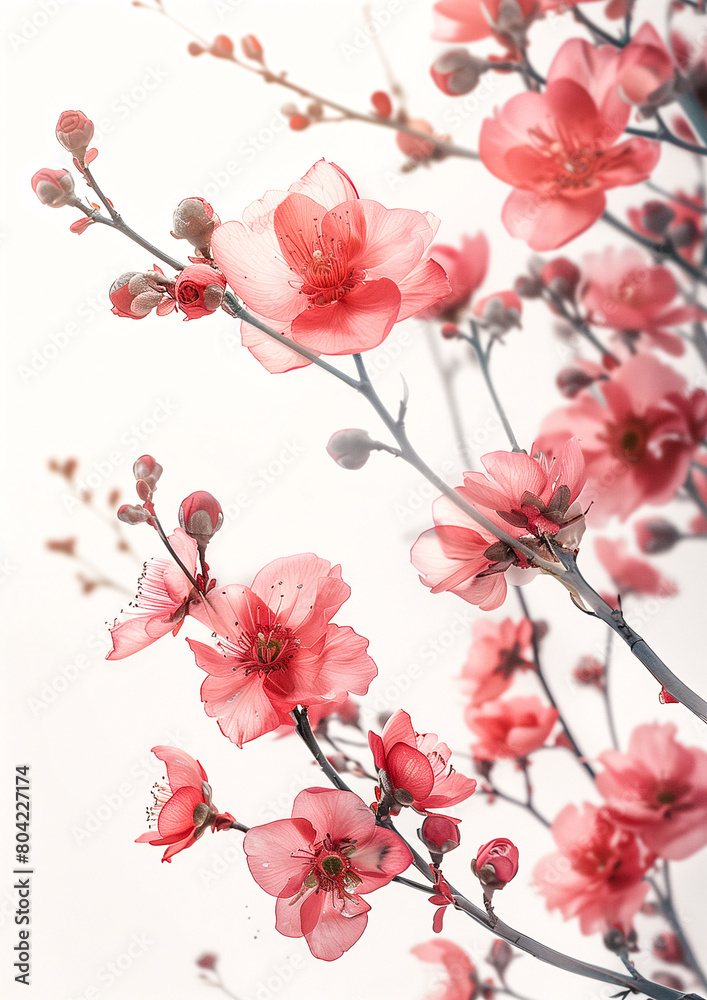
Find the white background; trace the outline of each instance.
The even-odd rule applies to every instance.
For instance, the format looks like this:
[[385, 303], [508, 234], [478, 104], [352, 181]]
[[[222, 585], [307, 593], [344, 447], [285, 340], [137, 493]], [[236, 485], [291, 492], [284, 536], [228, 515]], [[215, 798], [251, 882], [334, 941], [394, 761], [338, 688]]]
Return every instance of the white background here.
[[[220, 60], [186, 56], [186, 34], [154, 13], [123, 2], [13, 2], [3, 6], [3, 211], [0, 219], [4, 308], [2, 586], [5, 641], [2, 803], [0, 814], [1, 995], [28, 995], [13, 979], [12, 778], [16, 764], [30, 763], [33, 792], [32, 996], [40, 1000], [208, 997], [193, 961], [204, 951], [218, 952], [225, 981], [237, 997], [425, 997], [437, 971], [408, 954], [410, 946], [431, 939], [431, 906], [399, 885], [374, 894], [368, 929], [358, 945], [336, 964], [312, 960], [304, 941], [281, 938], [274, 930], [274, 903], [249, 878], [237, 834], [210, 835], [166, 866], [155, 848], [134, 844], [162, 766], [149, 757], [151, 745], [176, 742], [201, 760], [211, 779], [216, 804], [250, 825], [286, 815], [296, 791], [322, 782], [296, 741], [265, 738], [240, 750], [226, 741], [199, 705], [200, 674], [181, 636], [164, 640], [129, 660], [107, 663], [107, 628], [127, 598], [105, 587], [83, 596], [70, 560], [46, 551], [45, 540], [77, 536], [81, 553], [132, 595], [141, 561], [159, 552], [155, 535], [137, 527], [129, 536], [138, 561], [116, 552], [107, 492], [115, 486], [131, 501], [131, 462], [147, 450], [165, 466], [157, 506], [166, 525], [174, 525], [179, 501], [195, 488], [212, 491], [230, 514], [209, 555], [219, 581], [249, 583], [257, 570], [277, 556], [309, 550], [340, 564], [354, 592], [337, 619], [367, 637], [380, 672], [367, 700], [366, 721], [404, 706], [420, 731], [435, 731], [453, 747], [469, 752], [458, 678], [477, 611], [450, 595], [429, 596], [408, 562], [409, 545], [429, 524], [430, 489], [414, 473], [382, 454], [357, 474], [336, 468], [323, 451], [330, 434], [341, 427], [362, 426], [379, 435], [375, 416], [347, 388], [313, 369], [272, 377], [239, 345], [236, 327], [223, 314], [185, 325], [177, 316], [133, 322], [111, 316], [106, 293], [115, 275], [152, 266], [150, 255], [100, 226], [79, 237], [67, 231], [75, 213], [41, 207], [28, 180], [40, 166], [70, 166], [53, 132], [62, 109], [81, 109], [102, 127], [95, 176], [130, 224], [178, 258], [188, 250], [169, 236], [172, 211], [181, 198], [200, 193], [226, 221], [269, 188], [285, 188], [323, 156], [345, 167], [363, 196], [439, 215], [441, 242], [484, 229], [494, 246], [484, 293], [510, 286], [529, 254], [497, 221], [507, 188], [471, 161], [451, 160], [404, 175], [392, 132], [359, 124], [329, 124], [293, 134], [278, 112], [288, 95]], [[204, 36], [257, 34], [273, 69], [360, 110], [386, 81], [359, 2], [173, 1], [170, 9]], [[480, 902], [467, 866], [478, 845], [495, 836], [510, 836], [520, 847], [522, 872], [497, 903], [504, 920], [576, 956], [619, 967], [600, 942], [548, 912], [529, 884], [534, 861], [553, 848], [549, 835], [525, 812], [475, 797], [455, 811], [463, 817], [463, 848], [449, 859], [448, 873]], [[431, 40], [431, 2], [374, 7], [391, 15], [380, 37], [408, 95], [410, 112], [430, 119], [459, 144], [475, 145], [481, 119], [518, 89], [516, 79], [499, 75], [467, 101], [445, 98], [429, 80], [428, 66], [442, 47]], [[409, 435], [433, 466], [458, 483], [462, 468], [422, 324], [413, 320], [398, 327], [369, 359], [380, 392], [395, 409], [403, 372], [410, 391]], [[593, 758], [609, 745], [598, 695], [574, 687], [570, 674], [580, 655], [603, 650], [604, 629], [578, 612], [552, 580], [540, 579], [526, 593], [532, 611], [551, 625], [544, 651], [548, 675], [585, 750]], [[522, 444], [529, 448], [543, 414], [561, 402], [553, 377], [569, 356], [543, 307], [526, 303], [523, 330], [511, 334], [494, 359], [498, 387]], [[686, 682], [705, 693], [699, 542], [656, 561], [681, 584], [681, 598], [630, 604], [636, 623]], [[613, 689], [622, 743], [641, 721], [675, 719], [687, 744], [704, 743], [703, 731], [681, 707], [661, 708], [655, 683], [623, 649], [615, 651]], [[561, 751], [539, 753], [533, 771], [538, 806], [551, 818], [566, 801], [597, 800], [583, 772]], [[443, 344], [446, 355], [465, 362], [457, 382], [473, 458], [505, 445], [480, 379], [455, 345]], [[529, 997], [608, 997], [612, 989], [564, 975], [523, 956], [510, 970], [509, 983]], [[680, 909], [696, 946], [704, 935], [704, 854], [673, 866]], [[75, 502], [75, 490], [47, 469], [47, 459], [74, 455], [98, 484], [91, 510]], [[493, 939], [460, 915], [447, 913], [446, 933], [480, 962]], [[533, 28], [533, 58], [542, 70], [574, 22], [567, 16]], [[665, 154], [655, 179], [691, 185], [693, 164]], [[568, 249], [573, 256], [620, 240], [600, 224]], [[582, 562], [596, 586], [609, 586], [593, 555], [590, 525]], [[520, 793], [519, 774], [501, 764], [496, 778], [508, 791]], [[644, 191], [610, 193], [613, 210], [650, 196]], [[644, 946], [663, 926], [639, 917]], [[493, 618], [519, 615], [514, 594]], [[701, 374], [689, 357], [681, 367], [694, 384]], [[636, 960], [648, 974], [656, 963], [643, 951]], [[690, 510], [677, 502], [673, 515], [684, 524]], [[663, 8], [652, 2], [642, 13], [657, 19]], [[515, 690], [533, 692], [532, 678], [523, 678]], [[414, 837], [415, 821], [404, 816], [400, 825]], [[630, 531], [613, 523], [610, 537]]]

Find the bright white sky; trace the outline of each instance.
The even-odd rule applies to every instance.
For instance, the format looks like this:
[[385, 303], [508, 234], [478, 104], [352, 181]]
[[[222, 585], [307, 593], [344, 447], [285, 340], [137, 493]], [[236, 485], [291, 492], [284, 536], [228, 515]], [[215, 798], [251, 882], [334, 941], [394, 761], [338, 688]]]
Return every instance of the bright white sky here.
[[[449, 595], [430, 597], [407, 562], [410, 544], [429, 524], [430, 491], [415, 474], [380, 454], [359, 474], [338, 469], [323, 452], [330, 433], [344, 426], [379, 427], [360, 399], [314, 370], [271, 377], [239, 346], [236, 328], [224, 315], [186, 325], [176, 316], [133, 323], [110, 315], [106, 290], [121, 271], [148, 269], [153, 260], [137, 247], [98, 226], [79, 238], [67, 230], [74, 213], [41, 208], [28, 183], [39, 167], [69, 165], [53, 134], [61, 110], [81, 108], [102, 130], [95, 175], [128, 222], [177, 257], [187, 252], [168, 235], [177, 201], [196, 192], [210, 197], [222, 220], [236, 217], [268, 188], [285, 188], [323, 156], [344, 166], [366, 198], [438, 214], [444, 243], [483, 229], [494, 245], [485, 292], [510, 286], [529, 253], [507, 235], [497, 220], [507, 189], [476, 164], [456, 159], [403, 176], [391, 132], [337, 123], [294, 134], [283, 126], [279, 109], [288, 95], [218, 60], [185, 56], [186, 36], [172, 24], [123, 0], [14, 0], [3, 8], [4, 127], [2, 242], [6, 342], [3, 378], [5, 501], [0, 543], [6, 634], [7, 753], [2, 787], [10, 800], [13, 766], [29, 762], [33, 781], [33, 998], [40, 1000], [196, 999], [212, 995], [198, 980], [193, 960], [206, 949], [221, 954], [225, 982], [242, 999], [385, 996], [422, 1000], [436, 972], [408, 954], [410, 946], [431, 939], [432, 908], [397, 885], [373, 895], [368, 931], [339, 963], [316, 962], [303, 941], [284, 939], [274, 931], [274, 901], [253, 884], [240, 853], [240, 835], [210, 836], [167, 867], [156, 850], [132, 842], [143, 831], [150, 786], [163, 774], [147, 753], [154, 744], [176, 742], [201, 760], [211, 778], [216, 804], [252, 824], [285, 815], [300, 788], [322, 783], [299, 744], [265, 739], [238, 752], [199, 706], [200, 674], [180, 635], [123, 662], [105, 663], [106, 629], [126, 599], [108, 588], [82, 596], [70, 561], [45, 551], [45, 539], [79, 536], [81, 554], [133, 594], [141, 560], [159, 552], [148, 529], [131, 533], [138, 563], [116, 553], [107, 493], [115, 486], [131, 501], [131, 464], [148, 450], [166, 467], [157, 498], [163, 521], [173, 526], [179, 501], [193, 489], [210, 489], [230, 515], [210, 554], [219, 581], [249, 583], [257, 570], [276, 556], [310, 550], [341, 565], [354, 594], [338, 618], [368, 637], [381, 674], [367, 702], [371, 725], [377, 711], [406, 707], [420, 731], [435, 731], [454, 748], [469, 751], [457, 679], [478, 612]], [[297, 3], [280, 0], [172, 0], [173, 12], [204, 36], [257, 34], [273, 68], [362, 110], [385, 79], [358, 0]], [[582, 958], [615, 965], [600, 943], [549, 914], [528, 884], [535, 860], [553, 848], [545, 831], [519, 810], [472, 800], [462, 807], [464, 847], [449, 861], [449, 873], [479, 899], [466, 867], [479, 843], [506, 834], [521, 847], [521, 874], [497, 906], [507, 921]], [[474, 145], [481, 119], [516, 91], [517, 81], [503, 76], [471, 99], [452, 101], [434, 89], [427, 68], [442, 46], [431, 41], [431, 0], [381, 1], [373, 9], [390, 15], [381, 38], [407, 93], [411, 114], [427, 117], [460, 144]], [[456, 482], [462, 469], [422, 325], [410, 320], [369, 358], [377, 386], [392, 409], [397, 405], [403, 372], [410, 391], [409, 434], [432, 465]], [[551, 625], [545, 649], [549, 677], [592, 758], [609, 744], [597, 697], [576, 689], [568, 678], [579, 656], [603, 650], [604, 630], [580, 614], [551, 580], [539, 580], [526, 592], [531, 608]], [[552, 334], [548, 313], [533, 304], [494, 361], [497, 383], [522, 444], [529, 448], [543, 414], [561, 401], [552, 381], [568, 352]], [[632, 607], [646, 634], [686, 680], [704, 693], [703, 632], [696, 596], [701, 552], [685, 546], [659, 563], [681, 585], [682, 599]], [[661, 709], [650, 677], [622, 650], [616, 650], [614, 676], [621, 740], [641, 721], [675, 719], [687, 744], [705, 736], [682, 709]], [[596, 800], [584, 777], [560, 752], [539, 754], [533, 772], [539, 807], [552, 817], [566, 801]], [[474, 458], [505, 445], [478, 375], [467, 365], [458, 376], [461, 404]], [[528, 997], [607, 998], [612, 990], [561, 975], [524, 957], [510, 969], [509, 982]], [[1, 981], [11, 982], [12, 814], [9, 800], [0, 823]], [[694, 942], [704, 929], [704, 854], [673, 866], [677, 896]], [[95, 518], [47, 468], [47, 459], [73, 455], [96, 483]], [[480, 961], [492, 939], [460, 915], [447, 914], [447, 934]], [[568, 16], [533, 30], [533, 57], [541, 69], [573, 26]], [[613, 232], [598, 226], [568, 249], [573, 256], [618, 241]], [[676, 157], [665, 156], [656, 177], [666, 184], [693, 182]], [[584, 566], [599, 587], [608, 585], [587, 544]], [[648, 195], [614, 192], [609, 203], [617, 210]], [[499, 785], [520, 792], [519, 776], [499, 766]], [[513, 596], [495, 618], [519, 612]], [[645, 942], [661, 928], [642, 920]], [[654, 0], [642, 15], [658, 17]], [[414, 837], [414, 819], [400, 824]], [[613, 523], [612, 538], [629, 531]], [[528, 678], [516, 690], [533, 691]]]

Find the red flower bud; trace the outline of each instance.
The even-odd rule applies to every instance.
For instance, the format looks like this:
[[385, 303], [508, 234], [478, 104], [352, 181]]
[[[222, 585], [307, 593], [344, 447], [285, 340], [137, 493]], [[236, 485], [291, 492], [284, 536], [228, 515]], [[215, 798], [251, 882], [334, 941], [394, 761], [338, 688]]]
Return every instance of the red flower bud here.
[[232, 41], [228, 36], [221, 34], [216, 37], [213, 42], [209, 51], [214, 57], [229, 59], [233, 57], [234, 45]]
[[433, 63], [430, 69], [431, 76], [439, 89], [449, 96], [456, 96], [466, 94], [474, 90], [486, 68], [485, 61], [473, 56], [464, 48], [457, 48], [448, 51], [437, 58]]
[[508, 966], [515, 956], [511, 945], [507, 942], [501, 939], [496, 939], [491, 946], [490, 951], [486, 959], [487, 963], [491, 965], [497, 972], [500, 978], [503, 976]]
[[682, 948], [680, 942], [675, 934], [671, 932], [667, 932], [657, 936], [654, 940], [652, 949], [654, 956], [666, 962], [680, 964], [684, 963], [684, 957]]
[[164, 294], [163, 290], [155, 288], [144, 273], [136, 272], [127, 272], [118, 277], [111, 286], [109, 296], [113, 305], [112, 312], [118, 316], [139, 320], [146, 316], [161, 303]]
[[456, 324], [452, 323], [444, 323], [440, 330], [441, 336], [446, 339], [456, 339], [460, 337], [461, 333]]
[[205, 548], [211, 538], [220, 528], [223, 522], [223, 512], [220, 504], [210, 493], [203, 491], [196, 491], [188, 496], [181, 504], [179, 510], [179, 523], [189, 536], [195, 539], [201, 548]]
[[187, 45], [187, 50], [190, 55], [195, 57], [200, 55], [207, 51], [199, 42], [192, 41]]
[[196, 264], [187, 267], [181, 271], [175, 286], [175, 296], [179, 307], [186, 315], [187, 320], [202, 317], [219, 309], [223, 300], [226, 280], [222, 274], [206, 264]]
[[639, 521], [634, 525], [636, 533], [637, 543], [642, 552], [649, 554], [655, 554], [669, 551], [681, 537], [681, 534], [673, 524], [664, 518], [649, 518]]
[[568, 398], [573, 398], [581, 391], [596, 381], [597, 377], [580, 368], [574, 367], [568, 367], [560, 371], [556, 377], [556, 383], [562, 394]]
[[418, 836], [428, 849], [434, 862], [438, 865], [443, 855], [457, 848], [460, 843], [459, 820], [444, 815], [428, 814], [418, 832]]
[[205, 953], [196, 959], [196, 965], [200, 968], [208, 970], [215, 970], [218, 962], [218, 955], [211, 953]]
[[[420, 162], [430, 159], [434, 154], [437, 147], [433, 143], [404, 132], [396, 132], [396, 142], [400, 150], [411, 160], [415, 162]], [[408, 122], [409, 126], [421, 132], [433, 135], [434, 131], [430, 123], [422, 119], [413, 119]]]
[[247, 58], [258, 62], [263, 63], [263, 48], [256, 36], [249, 34], [241, 38], [241, 47], [244, 54]]
[[153, 456], [147, 454], [138, 458], [133, 465], [133, 474], [136, 480], [146, 482], [150, 489], [154, 491], [157, 483], [163, 472], [163, 467], [155, 460]]
[[482, 883], [488, 889], [502, 889], [508, 882], [514, 878], [518, 870], [519, 852], [517, 847], [507, 838], [497, 838], [479, 847], [477, 856], [471, 863], [472, 872]]
[[76, 204], [77, 199], [74, 193], [74, 184], [72, 176], [67, 170], [53, 170], [49, 168], [42, 168], [33, 175], [31, 182], [33, 190], [41, 202], [50, 207], [61, 207], [72, 204]]
[[475, 302], [473, 312], [482, 319], [484, 324], [498, 333], [502, 333], [514, 327], [519, 327], [522, 308], [521, 300], [515, 291], [505, 290], [485, 297]]
[[367, 431], [360, 429], [346, 429], [337, 432], [331, 437], [326, 447], [328, 453], [343, 469], [356, 470], [362, 468], [368, 460], [371, 452], [375, 447], [375, 443], [370, 437]]
[[540, 276], [543, 282], [559, 297], [572, 300], [581, 276], [579, 267], [566, 257], [559, 257], [545, 264], [540, 271]]
[[376, 114], [382, 118], [388, 118], [392, 115], [393, 106], [390, 96], [384, 91], [379, 90], [372, 93], [370, 100]]
[[82, 111], [63, 111], [56, 126], [56, 137], [63, 147], [82, 162], [94, 134], [94, 125]]
[[291, 116], [289, 120], [289, 127], [293, 130], [297, 131], [306, 129], [310, 124], [310, 119], [301, 114], [298, 113]]
[[119, 509], [116, 516], [125, 523], [133, 525], [149, 521], [152, 517], [147, 510], [140, 505], [134, 505], [124, 504]]
[[199, 197], [189, 197], [181, 201], [173, 215], [173, 227], [172, 235], [178, 239], [186, 239], [195, 248], [202, 251], [209, 247], [214, 229], [220, 224], [220, 220], [210, 203]]

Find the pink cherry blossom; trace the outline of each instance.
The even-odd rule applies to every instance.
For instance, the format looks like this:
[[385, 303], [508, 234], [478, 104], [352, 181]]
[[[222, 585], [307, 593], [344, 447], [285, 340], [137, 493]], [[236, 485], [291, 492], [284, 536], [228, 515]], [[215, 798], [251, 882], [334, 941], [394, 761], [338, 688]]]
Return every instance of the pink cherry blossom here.
[[627, 543], [623, 540], [611, 540], [607, 538], [595, 538], [595, 550], [602, 564], [610, 575], [614, 584], [623, 597], [630, 593], [642, 595], [652, 595], [664, 597], [673, 596], [679, 591], [675, 582], [665, 577], [653, 566], [645, 560], [629, 555]]
[[448, 978], [427, 995], [426, 1000], [473, 1000], [477, 992], [478, 984], [476, 969], [465, 951], [450, 941], [437, 939], [413, 947], [410, 952], [422, 961], [443, 965]]
[[626, 754], [615, 750], [605, 751], [599, 758], [605, 769], [597, 775], [596, 787], [606, 800], [608, 812], [617, 824], [633, 832], [657, 855], [667, 860], [683, 860], [707, 845], [707, 753], [699, 748], [685, 746], [675, 738], [676, 728], [674, 724], [642, 724], [633, 731]]
[[464, 474], [465, 489], [471, 503], [485, 514], [493, 512], [508, 525], [509, 532], [517, 537], [528, 535], [539, 537], [544, 534], [557, 535], [565, 524], [574, 518], [569, 509], [581, 492], [586, 480], [584, 459], [578, 441], [573, 437], [562, 448], [557, 459], [549, 462], [544, 454], [533, 457], [521, 452], [498, 451], [483, 456], [481, 461], [488, 474], [469, 472]]
[[533, 632], [532, 622], [525, 618], [516, 623], [509, 617], [499, 623], [491, 622], [484, 619], [474, 622], [471, 645], [462, 669], [462, 680], [472, 706], [476, 707], [485, 702], [497, 698], [509, 688], [516, 670], [535, 669], [530, 646]]
[[579, 438], [586, 463], [588, 480], [582, 499], [591, 502], [592, 524], [601, 524], [614, 513], [624, 520], [643, 503], [664, 504], [670, 500], [684, 481], [698, 445], [707, 431], [707, 393], [699, 388], [688, 394], [686, 380], [675, 370], [647, 354], [639, 354], [618, 367], [607, 379], [597, 383], [604, 400], [604, 405], [589, 391], [580, 392], [572, 404], [552, 412], [544, 421], [535, 445], [546, 452], [556, 451], [573, 434]]
[[552, 832], [559, 851], [540, 859], [534, 870], [534, 885], [545, 898], [548, 909], [559, 909], [566, 920], [579, 916], [581, 933], [586, 934], [617, 927], [626, 934], [631, 930], [633, 919], [650, 888], [643, 878], [653, 861], [652, 856], [633, 834], [616, 826], [606, 811], [586, 803], [581, 810], [572, 804], [566, 806], [552, 823]]
[[[271, 191], [244, 211], [244, 222], [225, 222], [212, 233], [212, 255], [231, 287], [259, 318], [317, 354], [349, 354], [372, 349], [384, 340], [394, 324], [427, 308], [450, 291], [443, 268], [426, 255], [439, 223], [432, 216], [405, 209], [388, 210], [375, 201], [360, 200], [351, 180], [339, 167], [321, 160], [285, 192]], [[310, 363], [250, 325], [242, 324], [242, 341], [270, 372], [281, 372]]]
[[609, 246], [600, 254], [587, 254], [583, 260], [583, 282], [580, 295], [590, 323], [624, 331], [624, 336], [631, 345], [641, 332], [655, 346], [675, 356], [684, 354], [684, 341], [668, 328], [701, 318], [704, 314], [698, 307], [672, 304], [681, 291], [670, 269], [661, 265], [652, 266], [652, 260], [640, 248], [628, 246], [618, 250]]
[[639, 106], [643, 114], [649, 114], [654, 109], [674, 98], [673, 83], [675, 76], [675, 67], [670, 53], [665, 44], [651, 24], [647, 21], [634, 34], [629, 43], [622, 49], [619, 61], [618, 78], [621, 95], [630, 103]]
[[275, 560], [257, 574], [251, 586], [233, 585], [212, 590], [204, 600], [204, 611], [218, 635], [217, 648], [188, 639], [198, 665], [209, 674], [202, 684], [201, 695], [207, 715], [217, 719], [223, 734], [239, 746], [287, 723], [289, 712], [297, 706], [320, 705], [339, 700], [345, 692], [365, 694], [378, 669], [366, 651], [369, 642], [347, 627], [329, 623], [350, 595], [350, 588], [341, 578], [341, 568], [308, 552]]
[[493, 761], [503, 758], [523, 758], [544, 745], [559, 716], [558, 710], [546, 705], [536, 696], [521, 696], [484, 703], [479, 709], [468, 705], [465, 711], [465, 720], [470, 729], [480, 738], [472, 747], [473, 757], [478, 760]]
[[[151, 644], [169, 632], [176, 636], [189, 613], [203, 622], [201, 597], [180, 567], [169, 557], [152, 559], [145, 564], [138, 586], [138, 593], [135, 603], [125, 611], [123, 619], [114, 623], [110, 630], [113, 647], [105, 659], [121, 659]], [[176, 528], [169, 540], [173, 550], [194, 578], [197, 572], [197, 543], [181, 528]]]
[[430, 249], [430, 254], [445, 270], [451, 285], [451, 292], [420, 314], [423, 319], [438, 319], [445, 322], [457, 322], [460, 314], [468, 305], [472, 295], [482, 283], [486, 275], [489, 257], [489, 245], [486, 236], [480, 232], [475, 237], [463, 236], [460, 249], [444, 244], [434, 244]]
[[632, 185], [649, 177], [660, 156], [660, 144], [638, 137], [616, 144], [629, 120], [630, 106], [618, 93], [619, 52], [610, 46], [595, 47], [582, 39], [570, 39], [562, 45], [551, 64], [544, 93], [529, 92], [513, 96], [494, 118], [483, 121], [478, 149], [484, 164], [491, 173], [514, 188], [503, 208], [502, 221], [511, 235], [524, 239], [534, 250], [551, 250], [563, 245], [587, 229], [601, 216], [606, 204], [605, 190], [620, 185]]
[[380, 736], [369, 731], [369, 743], [377, 770], [385, 772], [393, 792], [394, 803], [389, 812], [396, 814], [402, 805], [410, 805], [419, 812], [425, 812], [430, 809], [445, 808], [463, 801], [475, 791], [476, 780], [465, 777], [450, 765], [451, 751], [445, 743], [439, 742], [436, 733], [418, 734], [413, 728], [409, 714], [403, 710], [397, 710], [388, 720]]
[[276, 929], [287, 937], [304, 937], [313, 955], [326, 961], [336, 960], [354, 945], [366, 928], [370, 906], [361, 896], [382, 887], [407, 868], [412, 860], [409, 850], [393, 832], [376, 826], [375, 819], [369, 808], [353, 792], [311, 787], [299, 793], [294, 801], [291, 818], [251, 828], [243, 841], [251, 875], [262, 889], [276, 898]]
[[155, 746], [151, 751], [166, 764], [168, 785], [156, 786], [153, 793], [154, 803], [150, 813], [157, 826], [157, 831], [151, 831], [141, 835], [135, 842], [167, 847], [161, 861], [169, 863], [175, 854], [191, 846], [210, 828], [214, 831], [228, 829], [235, 821], [231, 813], [220, 813], [212, 803], [211, 790], [206, 773], [200, 763], [182, 750], [168, 746]]

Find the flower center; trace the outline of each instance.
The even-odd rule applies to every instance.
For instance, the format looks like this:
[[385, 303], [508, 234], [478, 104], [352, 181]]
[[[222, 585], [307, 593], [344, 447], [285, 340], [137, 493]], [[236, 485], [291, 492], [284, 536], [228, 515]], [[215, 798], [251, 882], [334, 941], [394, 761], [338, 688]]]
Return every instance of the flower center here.
[[356, 847], [355, 841], [344, 840], [335, 842], [328, 834], [324, 840], [314, 845], [313, 850], [305, 853], [312, 862], [312, 867], [304, 879], [302, 890], [314, 889], [331, 893], [339, 899], [355, 899], [354, 894], [356, 889], [362, 882], [361, 877], [353, 870], [350, 858], [355, 853]]
[[295, 655], [300, 643], [293, 630], [277, 621], [271, 621], [271, 612], [267, 609], [257, 608], [256, 630], [244, 630], [235, 644], [226, 644], [240, 661], [239, 667], [233, 667], [234, 671], [241, 667], [245, 668], [246, 675], [254, 671], [267, 674], [273, 671], [287, 668]]
[[332, 304], [342, 298], [365, 278], [365, 271], [359, 268], [350, 268], [345, 247], [341, 242], [329, 248], [323, 245], [323, 238], [320, 236], [318, 245], [312, 250], [310, 259], [302, 264], [300, 268], [302, 276], [301, 292], [308, 297], [310, 305], [323, 306]]
[[547, 185], [557, 193], [567, 188], [574, 189], [586, 188], [594, 185], [594, 174], [604, 166], [602, 159], [604, 155], [603, 150], [582, 143], [567, 130], [555, 123], [557, 136], [539, 126], [530, 129], [528, 133], [535, 146], [543, 155], [547, 162], [547, 174], [545, 178]]

